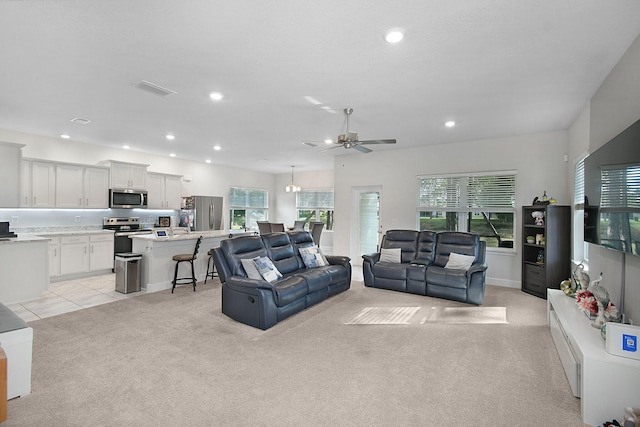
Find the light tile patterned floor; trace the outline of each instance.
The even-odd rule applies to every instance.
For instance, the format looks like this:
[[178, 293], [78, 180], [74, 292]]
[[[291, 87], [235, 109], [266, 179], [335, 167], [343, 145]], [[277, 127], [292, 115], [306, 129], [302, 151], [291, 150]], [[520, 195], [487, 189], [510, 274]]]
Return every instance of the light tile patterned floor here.
[[115, 291], [115, 274], [102, 275], [54, 283], [50, 284], [48, 291], [43, 292], [41, 298], [20, 303], [8, 304], [7, 307], [20, 317], [27, 322], [70, 312], [94, 306], [137, 296], [145, 293], [144, 290], [127, 294]]

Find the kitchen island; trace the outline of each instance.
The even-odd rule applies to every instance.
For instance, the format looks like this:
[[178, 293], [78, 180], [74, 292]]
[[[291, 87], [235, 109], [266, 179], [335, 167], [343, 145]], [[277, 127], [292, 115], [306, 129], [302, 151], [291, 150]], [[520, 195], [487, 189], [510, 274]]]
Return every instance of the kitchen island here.
[[[195, 274], [198, 282], [203, 281], [206, 275], [208, 259], [207, 253], [211, 248], [219, 247], [222, 240], [246, 233], [238, 233], [232, 234], [227, 230], [217, 230], [213, 231], [197, 231], [160, 238], [153, 234], [132, 235], [132, 252], [142, 255], [141, 276], [141, 287], [149, 293], [172, 288], [172, 282], [174, 275], [176, 262], [171, 258], [175, 255], [193, 253], [198, 236], [203, 236], [197, 257], [194, 263]], [[190, 272], [187, 268], [187, 264], [180, 265], [179, 277], [189, 276]]]
[[50, 239], [29, 234], [20, 234], [16, 237], [0, 239], [0, 257], [2, 261], [3, 271], [0, 286], [0, 303], [7, 304], [40, 298], [42, 293], [47, 290], [49, 283], [48, 243]]

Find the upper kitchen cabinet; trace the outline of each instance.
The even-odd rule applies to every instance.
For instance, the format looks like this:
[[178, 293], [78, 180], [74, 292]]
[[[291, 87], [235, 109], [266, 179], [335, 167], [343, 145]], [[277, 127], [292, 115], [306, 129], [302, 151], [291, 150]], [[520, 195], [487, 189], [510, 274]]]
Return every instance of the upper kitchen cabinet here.
[[55, 163], [37, 160], [24, 159], [22, 162], [22, 190], [20, 207], [51, 208], [55, 208], [55, 186], [56, 180], [55, 173], [56, 167]]
[[25, 145], [0, 141], [0, 158], [4, 159], [2, 168], [0, 168], [0, 179], [5, 185], [0, 186], [0, 208], [17, 208], [20, 204], [20, 185], [11, 185], [14, 183], [20, 183], [22, 178], [21, 174], [22, 154], [22, 149]]
[[167, 209], [178, 210], [181, 208], [182, 190], [181, 180], [182, 176], [149, 172], [147, 175], [148, 208], [153, 209]]
[[130, 163], [109, 160], [101, 163], [110, 167], [111, 173], [111, 177], [110, 188], [119, 189], [139, 189], [146, 190], [147, 165], [142, 164]]
[[104, 209], [108, 208], [109, 169], [105, 167], [77, 165], [73, 164], [56, 164], [56, 208], [89, 208]]

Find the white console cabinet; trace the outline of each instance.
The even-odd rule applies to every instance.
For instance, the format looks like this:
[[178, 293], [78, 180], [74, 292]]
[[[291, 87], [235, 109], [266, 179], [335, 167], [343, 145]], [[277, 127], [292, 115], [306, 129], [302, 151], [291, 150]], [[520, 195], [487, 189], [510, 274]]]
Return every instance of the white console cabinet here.
[[559, 289], [547, 289], [547, 308], [550, 331], [574, 395], [581, 398], [581, 413], [584, 423], [592, 425], [600, 425], [604, 422], [622, 418], [626, 407], [637, 407], [640, 400], [640, 361], [610, 354], [605, 349], [605, 341], [601, 338], [600, 330], [591, 326], [591, 321], [577, 307], [574, 299], [567, 296]]

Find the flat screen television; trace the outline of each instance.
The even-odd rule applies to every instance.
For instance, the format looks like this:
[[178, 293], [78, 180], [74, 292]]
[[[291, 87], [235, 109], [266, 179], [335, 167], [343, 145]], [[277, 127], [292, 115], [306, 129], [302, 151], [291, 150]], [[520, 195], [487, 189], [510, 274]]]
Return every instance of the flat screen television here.
[[600, 245], [606, 248], [640, 256], [640, 119], [588, 156], [584, 161], [584, 188], [585, 192], [584, 213], [584, 241]]

